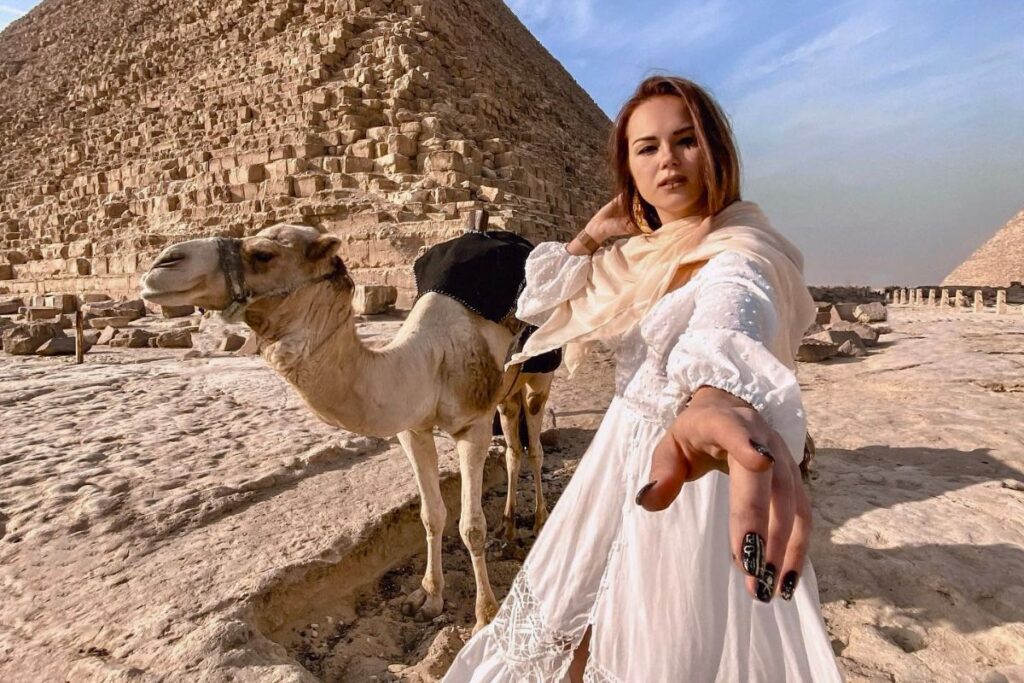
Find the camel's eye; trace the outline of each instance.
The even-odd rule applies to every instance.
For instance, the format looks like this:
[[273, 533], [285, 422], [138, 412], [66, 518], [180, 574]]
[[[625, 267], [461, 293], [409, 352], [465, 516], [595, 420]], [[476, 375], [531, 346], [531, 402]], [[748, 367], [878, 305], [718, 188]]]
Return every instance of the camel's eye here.
[[254, 262], [264, 264], [270, 262], [275, 256], [275, 254], [271, 252], [260, 251], [252, 252], [251, 257]]

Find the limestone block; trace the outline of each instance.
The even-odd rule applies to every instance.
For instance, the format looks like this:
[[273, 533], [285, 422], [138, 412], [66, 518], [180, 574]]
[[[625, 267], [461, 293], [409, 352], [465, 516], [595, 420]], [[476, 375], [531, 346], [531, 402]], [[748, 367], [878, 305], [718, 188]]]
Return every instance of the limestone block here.
[[411, 136], [400, 134], [392, 134], [387, 137], [387, 143], [389, 152], [399, 154], [411, 158], [416, 156], [418, 148], [416, 141]]
[[819, 362], [827, 359], [837, 354], [839, 346], [833, 343], [816, 340], [809, 340], [805, 339], [801, 344], [796, 355], [797, 360], [803, 362]]
[[0, 315], [12, 315], [18, 313], [18, 310], [25, 305], [24, 301], [20, 298], [12, 298], [10, 299], [0, 300]]
[[55, 320], [60, 316], [61, 310], [57, 308], [45, 307], [29, 307], [26, 311], [26, 319], [31, 322], [46, 320]]
[[155, 337], [153, 333], [140, 328], [130, 328], [121, 332], [117, 337], [110, 341], [110, 345], [114, 347], [139, 348], [145, 348], [149, 346], [149, 340]]
[[9, 264], [18, 265], [26, 263], [29, 259], [23, 252], [15, 250], [9, 250], [4, 255], [4, 257]]
[[[36, 355], [43, 356], [72, 355], [76, 353], [76, 342], [74, 337], [66, 336], [62, 337], [56, 337], [45, 342], [35, 351]], [[84, 346], [84, 352], [88, 352], [91, 346], [87, 341]]]
[[66, 272], [72, 275], [79, 276], [85, 276], [93, 274], [90, 259], [80, 257], [78, 258], [65, 259], [66, 268]]
[[804, 339], [805, 343], [808, 339], [812, 340], [830, 343], [837, 345], [837, 347], [847, 341], [851, 341], [854, 345], [864, 349], [864, 344], [858, 334], [849, 330], [828, 330], [812, 335]]
[[391, 153], [380, 157], [376, 160], [376, 164], [382, 171], [392, 173], [409, 173], [413, 171], [413, 168], [409, 158], [400, 154]]
[[878, 322], [887, 320], [887, 310], [884, 304], [880, 302], [874, 302], [870, 303], [857, 305], [854, 310], [854, 315], [857, 320], [864, 323], [871, 322]]
[[[104, 345], [110, 344], [115, 337], [117, 337], [120, 332], [119, 328], [108, 326], [99, 332], [99, 336], [96, 341], [97, 344]], [[95, 330], [88, 330], [85, 332], [95, 332]]]
[[855, 313], [858, 304], [852, 303], [838, 303], [833, 305], [830, 315], [830, 322], [837, 322], [841, 321], [856, 322], [857, 320]]
[[443, 172], [452, 171], [461, 173], [464, 169], [464, 161], [462, 156], [455, 152], [451, 151], [438, 150], [427, 153], [424, 158], [424, 163], [423, 167], [425, 172]]
[[349, 156], [359, 158], [364, 158], [368, 159], [372, 158], [375, 152], [375, 143], [371, 140], [364, 139], [356, 142], [349, 146], [346, 151], [345, 156]]
[[108, 302], [112, 301], [111, 297], [107, 294], [94, 292], [92, 293], [85, 293], [80, 296], [83, 303], [94, 303], [107, 301]]
[[159, 307], [161, 315], [165, 318], [173, 318], [191, 316], [195, 311], [195, 307], [192, 305], [183, 305], [179, 306], [169, 305], [163, 305]]
[[92, 318], [88, 321], [90, 326], [94, 329], [103, 329], [107, 327], [122, 328], [126, 328], [132, 320], [127, 317], [98, 317], [96, 318]]
[[865, 346], [874, 346], [878, 342], [879, 333], [876, 329], [866, 324], [858, 322], [852, 323], [841, 321], [832, 324], [830, 329], [837, 332], [842, 331], [850, 331], [855, 333], [861, 340]]
[[867, 351], [862, 347], [858, 347], [855, 343], [850, 340], [841, 343], [836, 354], [848, 357], [862, 357], [868, 355]]
[[324, 176], [320, 175], [311, 175], [293, 179], [294, 192], [297, 197], [309, 197], [326, 187], [326, 180]]
[[191, 331], [187, 328], [166, 331], [157, 335], [155, 345], [160, 348], [192, 348]]
[[15, 276], [13, 266], [9, 263], [5, 264], [0, 264], [0, 281], [9, 280], [15, 279]]
[[341, 173], [351, 174], [352, 173], [372, 173], [375, 169], [374, 160], [366, 158], [350, 156], [342, 157], [341, 166]]
[[480, 186], [478, 192], [478, 196], [488, 202], [495, 203], [503, 201], [504, 197], [503, 191], [499, 188], [487, 186]]
[[265, 180], [266, 174], [264, 166], [259, 164], [247, 166], [240, 166], [231, 170], [229, 174], [229, 183], [239, 185], [249, 183], [257, 183]]
[[220, 351], [231, 352], [235, 352], [242, 348], [246, 340], [246, 337], [235, 333], [228, 333], [221, 342], [219, 349]]
[[47, 322], [34, 322], [36, 323], [17, 324], [4, 330], [3, 335], [3, 350], [7, 353], [14, 355], [29, 355], [34, 353], [47, 341], [56, 337], [66, 336], [58, 324]]
[[352, 300], [353, 309], [356, 314], [367, 315], [383, 313], [397, 301], [397, 288], [390, 285], [357, 285]]

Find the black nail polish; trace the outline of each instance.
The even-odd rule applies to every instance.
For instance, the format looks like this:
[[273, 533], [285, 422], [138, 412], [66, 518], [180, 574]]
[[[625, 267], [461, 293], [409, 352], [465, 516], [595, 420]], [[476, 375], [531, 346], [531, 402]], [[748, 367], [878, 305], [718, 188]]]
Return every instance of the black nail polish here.
[[765, 554], [765, 547], [763, 539], [757, 534], [753, 532], [748, 532], [744, 537], [741, 550], [742, 564], [745, 572], [754, 577], [759, 577], [764, 570]]
[[748, 440], [752, 448], [758, 452], [759, 454], [768, 459], [773, 463], [775, 462], [775, 458], [767, 447], [751, 439]]
[[648, 483], [643, 486], [637, 493], [635, 499], [635, 503], [638, 505], [642, 505], [642, 500], [649, 490], [657, 484], [657, 480]]
[[769, 563], [764, 568], [764, 570], [757, 581], [756, 588], [756, 598], [762, 602], [767, 603], [771, 601], [775, 587], [776, 569], [773, 564]]
[[783, 599], [788, 600], [792, 599], [798, 579], [798, 573], [794, 570], [792, 570], [784, 576], [780, 589], [780, 594]]

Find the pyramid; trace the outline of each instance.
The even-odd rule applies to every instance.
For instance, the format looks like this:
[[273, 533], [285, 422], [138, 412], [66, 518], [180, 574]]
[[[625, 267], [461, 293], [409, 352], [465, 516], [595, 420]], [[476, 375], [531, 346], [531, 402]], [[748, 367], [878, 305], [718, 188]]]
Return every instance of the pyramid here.
[[610, 122], [587, 94], [499, 0], [46, 0], [0, 34], [0, 125], [0, 293], [89, 292], [135, 295], [139, 276], [164, 245], [201, 236], [246, 236], [281, 221], [301, 222], [344, 237], [343, 256], [359, 282], [396, 285], [406, 298], [414, 289], [411, 266], [418, 252], [461, 231], [468, 211], [486, 208], [492, 225], [522, 234], [531, 240], [566, 239], [606, 200], [609, 187], [605, 151]]
[[943, 281], [943, 286], [954, 286], [959, 285], [1005, 287], [1014, 282], [1024, 281], [1024, 209], [1007, 222], [997, 233], [974, 252], [970, 257], [951, 272]]

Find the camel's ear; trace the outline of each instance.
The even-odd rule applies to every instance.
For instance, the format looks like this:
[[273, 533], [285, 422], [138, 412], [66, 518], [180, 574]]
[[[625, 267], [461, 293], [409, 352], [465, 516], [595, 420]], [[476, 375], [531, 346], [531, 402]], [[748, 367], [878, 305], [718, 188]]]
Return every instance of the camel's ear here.
[[313, 261], [317, 261], [329, 256], [333, 255], [342, 242], [338, 237], [331, 235], [321, 235], [318, 239], [310, 244], [306, 250], [306, 259]]

